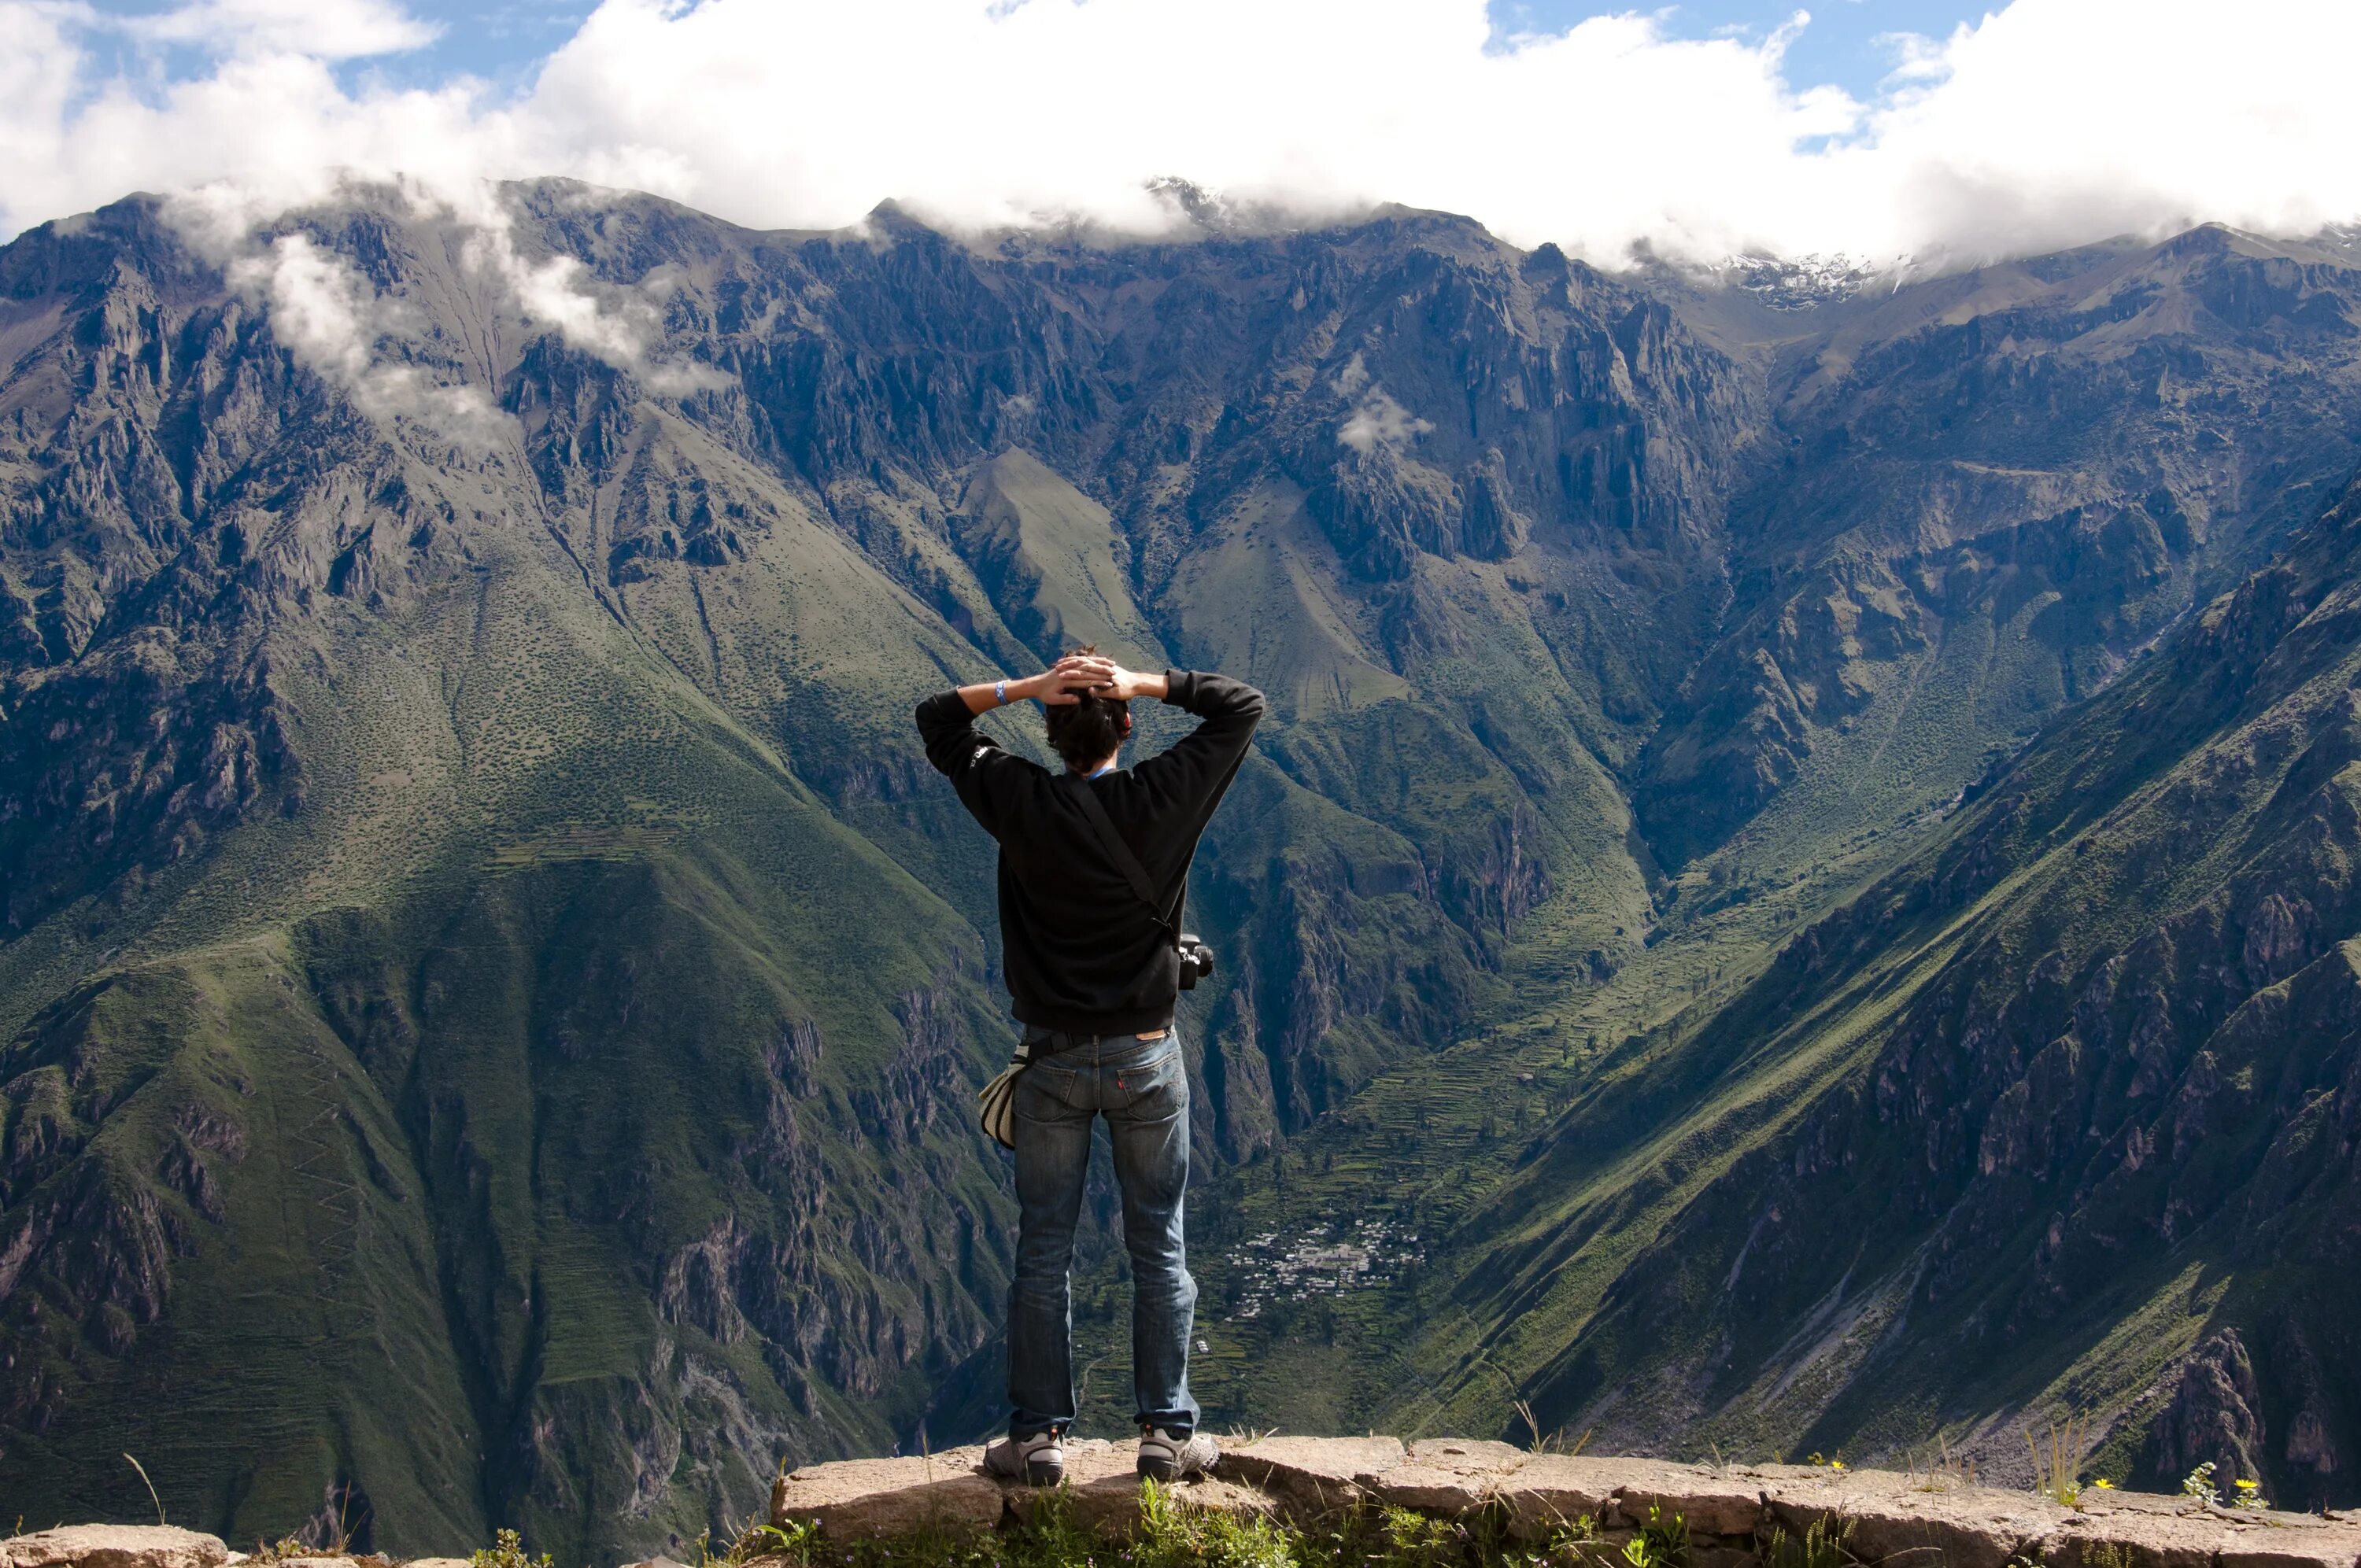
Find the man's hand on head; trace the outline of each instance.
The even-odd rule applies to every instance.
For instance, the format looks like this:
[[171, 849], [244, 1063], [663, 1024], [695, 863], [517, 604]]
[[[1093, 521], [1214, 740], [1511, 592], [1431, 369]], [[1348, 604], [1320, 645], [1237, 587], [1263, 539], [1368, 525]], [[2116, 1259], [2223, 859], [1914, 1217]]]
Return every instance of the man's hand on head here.
[[977, 716], [1004, 705], [1031, 699], [1051, 706], [1071, 706], [1079, 701], [1081, 693], [1094, 692], [1106, 696], [1105, 689], [1123, 679], [1138, 680], [1143, 677], [1128, 676], [1112, 661], [1095, 654], [1069, 654], [1045, 672], [1021, 679], [972, 684], [956, 689], [969, 714]]
[[1114, 700], [1125, 700], [1143, 696], [1161, 698], [1167, 695], [1168, 684], [1166, 674], [1160, 671], [1150, 673], [1135, 672], [1109, 663], [1107, 674], [1102, 683], [1093, 688], [1093, 695]]
[[972, 713], [981, 713], [1004, 702], [1036, 700], [1051, 707], [1072, 706], [1083, 693], [1116, 701], [1143, 696], [1164, 698], [1169, 688], [1165, 673], [1130, 672], [1101, 654], [1077, 653], [1065, 656], [1046, 671], [1030, 677], [1001, 683], [983, 684], [959, 688]]
[[1049, 706], [1071, 706], [1078, 701], [1080, 693], [1105, 694], [1098, 691], [1123, 672], [1110, 660], [1093, 654], [1069, 654], [1043, 674], [1010, 685], [1010, 695], [1035, 698]]

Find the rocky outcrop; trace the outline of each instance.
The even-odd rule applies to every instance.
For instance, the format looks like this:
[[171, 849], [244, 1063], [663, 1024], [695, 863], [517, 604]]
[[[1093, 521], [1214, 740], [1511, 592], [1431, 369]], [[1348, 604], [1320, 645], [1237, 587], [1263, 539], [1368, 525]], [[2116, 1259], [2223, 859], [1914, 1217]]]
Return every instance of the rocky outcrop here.
[[2250, 1358], [2235, 1328], [2224, 1328], [2209, 1335], [2183, 1364], [2169, 1401], [2150, 1428], [2153, 1475], [2185, 1475], [2208, 1463], [2218, 1475], [2252, 1476], [2264, 1470], [2261, 1400]]
[[226, 1547], [218, 1537], [168, 1526], [79, 1525], [63, 1527], [0, 1541], [0, 1564], [7, 1568], [223, 1568], [228, 1558]]
[[[1744, 1568], [1787, 1562], [1804, 1538], [1820, 1527], [1858, 1563], [1930, 1560], [1952, 1568], [2006, 1568], [2011, 1562], [2163, 1568], [2349, 1568], [2361, 1564], [2361, 1520], [2225, 1508], [2185, 1499], [2114, 1491], [2083, 1494], [2070, 1508], [2047, 1497], [1975, 1486], [1955, 1476], [1791, 1465], [1707, 1465], [1521, 1451], [1499, 1441], [1272, 1437], [1228, 1442], [1213, 1475], [1180, 1485], [1176, 1494], [1187, 1506], [1262, 1513], [1309, 1525], [1370, 1505], [1453, 1518], [1488, 1514], [1516, 1539], [1538, 1542], [1572, 1527], [1586, 1533], [1604, 1563], [1644, 1528], [1678, 1519], [1686, 1531], [1688, 1562]], [[783, 1476], [773, 1489], [772, 1523], [811, 1520], [832, 1541], [889, 1536], [923, 1528], [992, 1530], [1021, 1519], [1043, 1494], [983, 1474], [980, 1448], [940, 1454], [814, 1465]], [[1076, 1518], [1112, 1532], [1128, 1531], [1139, 1516], [1129, 1448], [1089, 1441], [1070, 1446], [1068, 1484]]]

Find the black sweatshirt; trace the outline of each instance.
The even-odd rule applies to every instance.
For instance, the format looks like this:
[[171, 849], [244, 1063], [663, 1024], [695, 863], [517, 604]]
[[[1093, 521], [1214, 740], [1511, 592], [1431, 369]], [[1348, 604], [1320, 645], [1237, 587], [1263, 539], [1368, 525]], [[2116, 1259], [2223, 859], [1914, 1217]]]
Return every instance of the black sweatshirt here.
[[[1154, 1031], [1170, 1024], [1178, 991], [1178, 959], [1169, 927], [1134, 893], [1060, 775], [1007, 751], [976, 728], [963, 698], [954, 689], [928, 698], [917, 708], [917, 723], [931, 764], [951, 780], [971, 814], [999, 842], [998, 904], [1013, 1015], [1029, 1025], [1078, 1034], [1110, 1035]], [[1085, 783], [1148, 873], [1161, 907], [1179, 920], [1187, 872], [1200, 836], [1234, 776], [1266, 707], [1262, 694], [1242, 683], [1213, 674], [1168, 672], [1168, 702], [1204, 720], [1194, 731], [1156, 757]]]

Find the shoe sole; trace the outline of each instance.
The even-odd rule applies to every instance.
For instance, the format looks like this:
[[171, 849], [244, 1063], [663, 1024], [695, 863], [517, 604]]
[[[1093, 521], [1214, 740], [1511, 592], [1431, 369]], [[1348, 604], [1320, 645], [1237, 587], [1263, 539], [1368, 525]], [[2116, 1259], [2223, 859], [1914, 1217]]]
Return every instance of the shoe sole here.
[[1026, 1468], [1026, 1480], [1027, 1485], [1038, 1487], [1060, 1486], [1063, 1478], [1061, 1462], [1027, 1461]]
[[1137, 1476], [1157, 1481], [1160, 1484], [1170, 1484], [1178, 1478], [1179, 1465], [1173, 1461], [1142, 1457], [1137, 1460], [1136, 1469]]

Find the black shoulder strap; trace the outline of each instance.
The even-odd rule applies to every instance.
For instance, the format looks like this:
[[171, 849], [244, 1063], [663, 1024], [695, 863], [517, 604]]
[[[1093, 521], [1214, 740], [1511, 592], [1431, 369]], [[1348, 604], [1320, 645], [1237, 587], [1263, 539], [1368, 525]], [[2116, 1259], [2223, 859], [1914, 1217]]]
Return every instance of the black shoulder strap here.
[[1178, 941], [1178, 928], [1157, 902], [1148, 874], [1134, 852], [1123, 841], [1087, 779], [1070, 773], [1063, 776], [1082, 807], [1101, 843], [1137, 896], [1155, 913], [1159, 922]]

